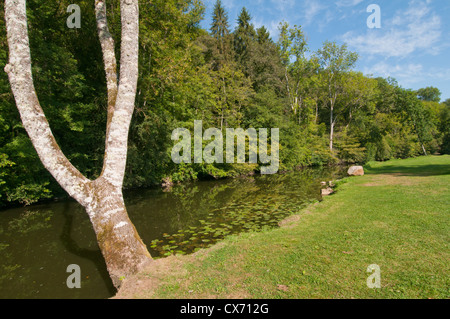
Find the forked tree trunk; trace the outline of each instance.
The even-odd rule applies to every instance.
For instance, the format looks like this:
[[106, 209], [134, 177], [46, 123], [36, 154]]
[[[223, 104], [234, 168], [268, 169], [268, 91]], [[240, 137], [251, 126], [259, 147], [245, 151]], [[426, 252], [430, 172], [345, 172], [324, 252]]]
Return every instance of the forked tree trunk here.
[[123, 198], [121, 189], [117, 189], [102, 178], [100, 178], [92, 182], [92, 186], [93, 200], [86, 208], [96, 234], [98, 244], [106, 262], [109, 273], [114, 285], [119, 288], [122, 278], [135, 273], [142, 269], [151, 259], [149, 252], [139, 236], [133, 224], [129, 219]]
[[116, 62], [114, 54], [114, 44], [107, 28], [105, 4], [100, 0], [95, 1], [99, 35], [103, 53], [108, 86], [108, 114], [104, 165], [101, 176], [93, 181], [86, 178], [68, 161], [55, 140], [35, 91], [32, 75], [30, 47], [27, 27], [26, 0], [5, 0], [5, 13], [9, 51], [9, 64], [5, 67], [23, 124], [43, 164], [61, 186], [86, 209], [96, 234], [98, 242], [114, 285], [119, 288], [122, 278], [137, 272], [152, 260], [149, 253], [128, 216], [123, 199], [122, 188], [126, 162], [128, 133], [135, 101], [138, 73], [138, 45], [139, 17], [138, 0], [121, 0], [122, 30], [120, 82], [117, 86]]

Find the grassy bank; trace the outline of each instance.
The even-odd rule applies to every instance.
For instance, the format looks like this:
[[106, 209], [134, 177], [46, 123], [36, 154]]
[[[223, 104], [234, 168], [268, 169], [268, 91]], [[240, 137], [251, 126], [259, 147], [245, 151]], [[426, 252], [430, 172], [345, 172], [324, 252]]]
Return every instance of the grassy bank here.
[[[282, 227], [262, 233], [249, 233], [230, 237], [213, 247], [188, 256], [175, 256], [155, 261], [151, 267], [134, 278], [127, 278], [117, 297], [132, 298], [450, 298], [449, 266], [450, 202], [450, 156], [430, 156], [419, 158], [367, 164], [365, 176], [346, 178], [335, 194], [288, 219]], [[365, 283], [369, 275], [366, 271], [370, 264], [379, 264], [381, 271], [381, 289], [369, 289]]]

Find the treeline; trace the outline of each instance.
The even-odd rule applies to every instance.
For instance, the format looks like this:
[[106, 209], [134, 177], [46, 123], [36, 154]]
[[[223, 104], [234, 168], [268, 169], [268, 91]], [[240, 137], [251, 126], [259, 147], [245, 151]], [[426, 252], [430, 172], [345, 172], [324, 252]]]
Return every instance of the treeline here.
[[[136, 107], [129, 138], [128, 164], [125, 184], [127, 188], [148, 187], [169, 180], [174, 182], [200, 178], [234, 176], [258, 169], [258, 165], [242, 164], [173, 164], [170, 154], [174, 143], [171, 139], [172, 130], [181, 127], [193, 129], [194, 120], [202, 120], [204, 127], [228, 128], [280, 128], [280, 170], [287, 170], [294, 167], [403, 158], [425, 154], [450, 153], [450, 100], [440, 104], [440, 91], [432, 87], [414, 91], [400, 87], [394, 79], [374, 78], [353, 70], [359, 56], [344, 45], [326, 41], [317, 52], [310, 52], [302, 27], [280, 23], [280, 37], [275, 43], [265, 27], [255, 29], [249, 12], [244, 7], [237, 19], [237, 27], [233, 30], [227, 13], [220, 1], [215, 4], [210, 30], [202, 30], [200, 23], [204, 17], [204, 5], [198, 0], [154, 0], [140, 2], [140, 75]], [[107, 93], [100, 45], [97, 34], [92, 0], [77, 0], [82, 10], [82, 28], [69, 30], [66, 25], [68, 0], [60, 1], [28, 0], [27, 4], [34, 79], [38, 95], [57, 141], [71, 162], [84, 174], [91, 178], [98, 176], [102, 167], [106, 121]], [[0, 72], [0, 206], [16, 203], [28, 204], [47, 198], [65, 195], [41, 164], [22, 126], [5, 72]], [[107, 2], [109, 23], [120, 57], [120, 9], [118, 0], [111, 0]], [[0, 67], [5, 67], [8, 57], [4, 19], [0, 23]], [[0, 14], [4, 15], [3, 1]]]

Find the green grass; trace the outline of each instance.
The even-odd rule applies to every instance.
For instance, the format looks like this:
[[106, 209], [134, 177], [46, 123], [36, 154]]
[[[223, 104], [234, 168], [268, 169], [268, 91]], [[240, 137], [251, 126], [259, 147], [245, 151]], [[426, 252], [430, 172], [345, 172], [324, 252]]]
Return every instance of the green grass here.
[[[360, 177], [346, 178], [335, 194], [298, 213], [298, 217], [284, 227], [260, 233], [249, 233], [230, 237], [214, 247], [189, 256], [174, 256], [154, 263], [153, 267], [144, 273], [139, 274], [140, 286], [133, 289], [125, 288], [117, 296], [145, 298], [450, 298], [449, 270], [450, 156], [430, 156], [404, 160], [394, 160], [382, 163], [369, 163], [365, 168], [367, 175]], [[365, 283], [369, 275], [366, 271], [370, 264], [378, 264], [381, 269], [381, 289], [369, 289]]]

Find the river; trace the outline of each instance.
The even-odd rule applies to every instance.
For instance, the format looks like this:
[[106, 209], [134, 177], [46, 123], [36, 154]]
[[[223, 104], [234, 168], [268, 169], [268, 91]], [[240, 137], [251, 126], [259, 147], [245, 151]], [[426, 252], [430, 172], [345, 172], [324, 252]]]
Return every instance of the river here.
[[[171, 190], [153, 189], [126, 191], [124, 195], [129, 215], [153, 257], [162, 258], [171, 254], [187, 254], [214, 244], [228, 235], [246, 231], [258, 231], [277, 226], [278, 222], [315, 200], [320, 200], [320, 182], [334, 180], [345, 175], [345, 167], [328, 168], [309, 168], [283, 174], [241, 177], [232, 179], [193, 182], [174, 186]], [[0, 298], [62, 298], [66, 299], [79, 298], [108, 298], [116, 294], [108, 275], [104, 261], [97, 245], [95, 235], [87, 215], [82, 207], [74, 201], [65, 200], [0, 211]], [[71, 264], [79, 265], [81, 272], [81, 288], [68, 288], [66, 281], [71, 274], [66, 268]]]

